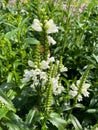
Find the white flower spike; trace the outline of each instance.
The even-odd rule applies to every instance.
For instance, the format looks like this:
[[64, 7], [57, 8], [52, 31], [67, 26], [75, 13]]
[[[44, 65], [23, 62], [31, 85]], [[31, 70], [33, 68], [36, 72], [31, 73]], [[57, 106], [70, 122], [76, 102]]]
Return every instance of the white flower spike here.
[[89, 97], [89, 94], [88, 89], [90, 86], [90, 84], [86, 83], [85, 82], [80, 90], [82, 91], [79, 91], [79, 88], [80, 80], [77, 80], [76, 85], [74, 83], [70, 86], [71, 90], [69, 91], [69, 95], [71, 95], [73, 97], [77, 97], [77, 99], [79, 102], [82, 101], [84, 95], [84, 97]]

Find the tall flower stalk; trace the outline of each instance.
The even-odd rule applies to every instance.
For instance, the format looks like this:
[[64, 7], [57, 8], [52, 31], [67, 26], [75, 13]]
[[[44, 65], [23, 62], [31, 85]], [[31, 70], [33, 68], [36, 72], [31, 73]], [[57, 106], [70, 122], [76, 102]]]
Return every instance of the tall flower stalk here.
[[83, 96], [86, 97], [90, 96], [89, 95], [89, 94], [88, 90], [90, 86], [89, 82], [88, 84], [86, 80], [88, 75], [91, 68], [91, 66], [88, 66], [88, 67], [85, 71], [81, 78], [80, 79], [79, 81], [78, 79], [75, 85], [74, 83], [70, 86], [71, 90], [69, 91], [69, 95], [70, 95], [75, 98], [75, 102], [80, 101], [78, 102], [82, 101]]
[[[51, 55], [49, 52], [49, 46], [56, 44], [56, 42], [51, 35], [53, 33], [54, 33], [58, 32], [58, 28], [52, 19], [48, 20], [47, 16], [46, 15], [44, 10], [42, 8], [41, 12], [42, 12], [41, 20], [35, 19], [33, 21], [33, 25], [32, 23], [31, 28], [34, 30], [32, 31], [37, 31], [37, 32], [42, 34], [42, 41], [44, 41], [36, 46], [35, 59], [34, 61], [28, 61], [28, 65], [32, 68], [28, 70], [26, 69], [24, 72], [24, 77], [22, 80], [23, 83], [31, 82], [31, 83], [30, 87], [35, 90], [38, 91], [38, 96], [39, 94], [41, 99], [41, 94], [42, 96], [44, 91], [45, 98], [43, 99], [45, 103], [45, 108], [44, 108], [47, 114], [50, 112], [50, 108], [52, 104], [52, 96], [57, 96], [63, 92], [64, 88], [61, 84], [60, 79], [60, 73], [67, 71], [67, 68], [63, 66], [62, 61], [62, 57], [60, 61], [55, 59], [54, 57], [51, 57]], [[43, 51], [39, 50], [42, 48], [40, 47], [43, 47]], [[42, 91], [43, 89], [43, 92]]]

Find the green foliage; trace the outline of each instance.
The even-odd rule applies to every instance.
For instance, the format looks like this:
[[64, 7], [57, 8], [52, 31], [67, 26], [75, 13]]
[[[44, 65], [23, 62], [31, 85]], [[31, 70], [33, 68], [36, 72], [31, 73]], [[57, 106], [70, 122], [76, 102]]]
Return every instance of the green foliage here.
[[[52, 0], [16, 0], [16, 2], [11, 2], [11, 0], [1, 0], [0, 3], [0, 130], [66, 130], [98, 130], [98, 67], [97, 65], [98, 61], [98, 1], [96, 0], [85, 1], [85, 0], [78, 1], [72, 0], [67, 1], [63, 0], [54, 1]], [[34, 83], [30, 80], [24, 84], [22, 81], [24, 75], [24, 70], [28, 70], [30, 71], [35, 69], [40, 69], [48, 75], [48, 79], [47, 84], [42, 85], [42, 79], [35, 89], [29, 86]], [[56, 95], [53, 92], [53, 82], [49, 79], [54, 78], [60, 73], [58, 83], [60, 86], [64, 86], [64, 88], [60, 94]], [[58, 33], [52, 33], [48, 34], [47, 31], [48, 26], [46, 26], [47, 21], [51, 20], [52, 19], [58, 28]], [[81, 92], [86, 81], [90, 86], [86, 92], [89, 92], [88, 97], [84, 96], [80, 102], [76, 100], [78, 96]], [[50, 64], [48, 64], [50, 68], [43, 71], [41, 67], [41, 61], [46, 61], [49, 55], [55, 58], [56, 60]], [[73, 96], [69, 93], [71, 89], [75, 92], [71, 86], [73, 84], [77, 85], [77, 81], [80, 79], [79, 89], [77, 95]], [[42, 31], [37, 31], [32, 28], [33, 20], [35, 19], [39, 20], [41, 25]], [[27, 65], [29, 60], [33, 61], [36, 67], [34, 68]], [[56, 42], [54, 45], [52, 40], [50, 44], [49, 43], [47, 36], [51, 36]], [[65, 65], [69, 70], [66, 72], [59, 72]], [[55, 86], [57, 85], [55, 82]], [[75, 88], [76, 90], [79, 88]]]

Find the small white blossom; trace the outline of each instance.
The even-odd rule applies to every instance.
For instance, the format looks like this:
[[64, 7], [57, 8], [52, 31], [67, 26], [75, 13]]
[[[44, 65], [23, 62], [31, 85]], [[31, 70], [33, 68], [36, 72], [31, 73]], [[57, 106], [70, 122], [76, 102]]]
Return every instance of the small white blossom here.
[[36, 86], [39, 84], [39, 80], [37, 79], [34, 83], [35, 87]]
[[48, 57], [48, 63], [53, 62], [55, 62], [55, 58], [54, 57], [50, 57], [49, 59]]
[[21, 13], [26, 14], [27, 14], [29, 13], [25, 10], [23, 9], [22, 8]]
[[47, 30], [47, 34], [55, 33], [58, 32], [58, 28], [55, 23], [54, 23], [52, 19], [51, 18], [48, 22], [47, 20], [45, 27], [46, 25]]
[[64, 87], [58, 84], [58, 78], [51, 78], [50, 83], [51, 81], [53, 92], [54, 95], [58, 95], [61, 94], [61, 93], [64, 89]]
[[69, 92], [69, 96], [70, 94], [73, 98], [74, 97], [79, 93], [75, 90], [70, 90]]
[[33, 63], [31, 60], [28, 60], [28, 65], [31, 67], [35, 67], [34, 61]]
[[34, 19], [33, 24], [31, 26], [34, 30], [39, 32], [42, 31], [42, 26], [41, 28], [42, 25], [38, 19]]
[[41, 69], [45, 70], [49, 68], [49, 63], [47, 61], [43, 60], [41, 63]]
[[42, 82], [42, 86], [45, 86], [47, 81], [47, 79], [43, 80], [42, 80], [41, 84]]
[[82, 94], [86, 97], [90, 96], [89, 95], [89, 92], [87, 90], [90, 86], [90, 84], [86, 83], [85, 83], [81, 90]]
[[35, 88], [35, 86], [33, 82], [30, 86], [31, 88]]
[[32, 78], [33, 81], [36, 81], [37, 80], [37, 76], [35, 75], [33, 75]]
[[89, 93], [86, 89], [82, 94], [85, 96], [83, 97], [89, 97]]
[[40, 79], [42, 79], [46, 80], [47, 79], [47, 75], [46, 72], [40, 72]]
[[57, 87], [53, 87], [53, 91], [54, 95], [58, 95], [62, 93], [63, 90], [64, 92], [64, 87], [63, 86], [59, 86]]
[[70, 87], [72, 90], [76, 90], [77, 91], [78, 90], [77, 86], [73, 83]]
[[24, 78], [28, 78], [28, 81], [30, 79], [32, 75], [31, 72], [32, 71], [30, 71], [26, 69], [25, 71], [24, 69], [24, 76], [23, 74]]
[[70, 86], [71, 90], [69, 91], [69, 95], [71, 95], [73, 97], [77, 96], [78, 92], [77, 93], [78, 88], [77, 87], [74, 83]]
[[68, 71], [68, 68], [66, 67], [62, 67], [60, 70], [60, 72], [64, 72]]
[[33, 80], [33, 82], [30, 86], [31, 88], [35, 88], [39, 83], [39, 80], [37, 79], [35, 80]]
[[30, 78], [26, 77], [20, 80], [22, 81], [20, 82], [25, 83], [30, 81]]
[[35, 69], [35, 75], [39, 75], [41, 71], [40, 69]]
[[56, 44], [56, 42], [51, 36], [47, 36], [47, 38], [50, 46], [51, 44], [54, 45]]
[[29, 82], [32, 76], [33, 75], [32, 70], [26, 70], [28, 69], [24, 70], [24, 76], [23, 74], [24, 78], [21, 80], [22, 82], [23, 83]]
[[90, 86], [90, 84], [86, 83], [84, 83], [82, 87], [81, 86], [81, 90], [79, 87], [80, 83], [80, 80], [77, 80], [76, 85], [74, 83], [70, 86], [71, 90], [69, 91], [69, 95], [71, 95], [73, 97], [77, 97], [78, 102], [79, 101], [82, 101], [82, 97], [83, 99], [82, 94], [84, 97], [88, 97], [89, 95], [88, 89]]
[[79, 102], [82, 101], [82, 95], [80, 93], [77, 97], [77, 99]]

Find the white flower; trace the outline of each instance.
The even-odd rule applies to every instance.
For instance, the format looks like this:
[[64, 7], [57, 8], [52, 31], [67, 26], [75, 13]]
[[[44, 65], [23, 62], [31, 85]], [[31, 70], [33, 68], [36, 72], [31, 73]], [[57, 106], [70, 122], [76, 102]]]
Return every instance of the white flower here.
[[45, 70], [49, 68], [49, 63], [47, 61], [43, 60], [41, 63], [41, 69]]
[[87, 90], [82, 93], [84, 96], [85, 97], [89, 97], [89, 92]]
[[36, 75], [40, 75], [41, 70], [39, 69], [35, 69], [34, 71], [35, 73], [34, 74]]
[[79, 94], [77, 97], [77, 99], [79, 102], [82, 101], [82, 96]]
[[[89, 92], [87, 90], [90, 86], [90, 84], [86, 83], [84, 83], [81, 89], [81, 94], [85, 95], [84, 96], [84, 97], [88, 97], [89, 96]], [[80, 81], [81, 80], [77, 80], [76, 85], [77, 83], [78, 88], [79, 87]]]
[[90, 96], [89, 95], [89, 92], [87, 90], [90, 86], [90, 84], [86, 83], [82, 86], [81, 93], [86, 97]]
[[76, 97], [78, 93], [78, 89], [76, 85], [74, 83], [70, 86], [71, 90], [69, 91], [69, 95], [73, 96], [71, 97]]
[[35, 85], [33, 84], [30, 85], [31, 88], [35, 88]]
[[70, 94], [73, 98], [74, 97], [79, 93], [75, 90], [70, 90], [69, 92], [69, 96]]
[[37, 76], [35, 74], [33, 77], [32, 75], [32, 80], [35, 81], [37, 80]]
[[58, 28], [54, 23], [52, 19], [48, 20], [50, 21], [47, 21], [45, 26], [47, 30], [47, 34], [55, 33], [58, 32]]
[[68, 68], [66, 67], [62, 67], [60, 70], [60, 72], [64, 72], [68, 71]]
[[58, 84], [58, 78], [51, 78], [50, 83], [51, 81], [53, 92], [54, 95], [58, 95], [61, 94], [61, 93], [64, 89], [64, 87]]
[[56, 43], [56, 42], [51, 36], [47, 36], [47, 37], [49, 44], [50, 46], [50, 44], [55, 45]]
[[37, 86], [39, 84], [39, 80], [37, 79], [38, 80], [34, 81], [34, 85]]
[[42, 31], [42, 26], [41, 28], [42, 25], [38, 19], [34, 19], [33, 24], [31, 26], [34, 30], [39, 32]]
[[77, 91], [78, 90], [77, 86], [73, 83], [70, 87], [72, 90]]
[[30, 78], [26, 77], [20, 80], [22, 81], [20, 82], [25, 83], [30, 81]]
[[53, 62], [55, 62], [55, 58], [54, 57], [50, 57], [49, 59], [48, 57], [48, 63]]
[[23, 75], [25, 79], [28, 78], [28, 81], [32, 76], [32, 71], [26, 69], [25, 71], [24, 69], [24, 75]]
[[61, 94], [64, 89], [64, 87], [62, 86], [56, 86], [58, 87], [53, 87], [53, 91], [54, 95], [58, 95]]
[[84, 88], [88, 89], [90, 86], [90, 84], [89, 83], [85, 83], [84, 86]]
[[47, 76], [46, 72], [40, 72], [40, 79], [42, 79], [47, 80]]
[[39, 84], [39, 80], [37, 79], [33, 81], [33, 83], [29, 86], [32, 88], [34, 88]]
[[80, 82], [80, 80], [77, 80], [76, 85], [74, 83], [70, 86], [71, 90], [69, 91], [69, 95], [71, 95], [73, 97], [77, 97], [78, 102], [79, 101], [82, 101], [82, 97], [83, 99], [82, 94], [84, 97], [88, 97], [89, 95], [89, 93], [87, 89], [90, 87], [90, 84], [86, 83], [85, 82], [81, 88], [79, 88]]
[[22, 8], [21, 13], [26, 14], [27, 14], [29, 13], [25, 10], [23, 9]]
[[23, 84], [24, 83], [28, 82], [33, 78], [31, 77], [35, 77], [36, 76], [38, 72], [36, 72], [36, 71], [32, 69], [33, 70], [26, 70], [28, 69], [24, 70], [24, 76], [23, 74], [24, 78], [21, 80]]
[[46, 79], [44, 80], [42, 80], [41, 84], [42, 82], [42, 86], [45, 86], [47, 81]]
[[33, 63], [31, 60], [28, 60], [28, 65], [31, 67], [35, 67], [34, 61]]

